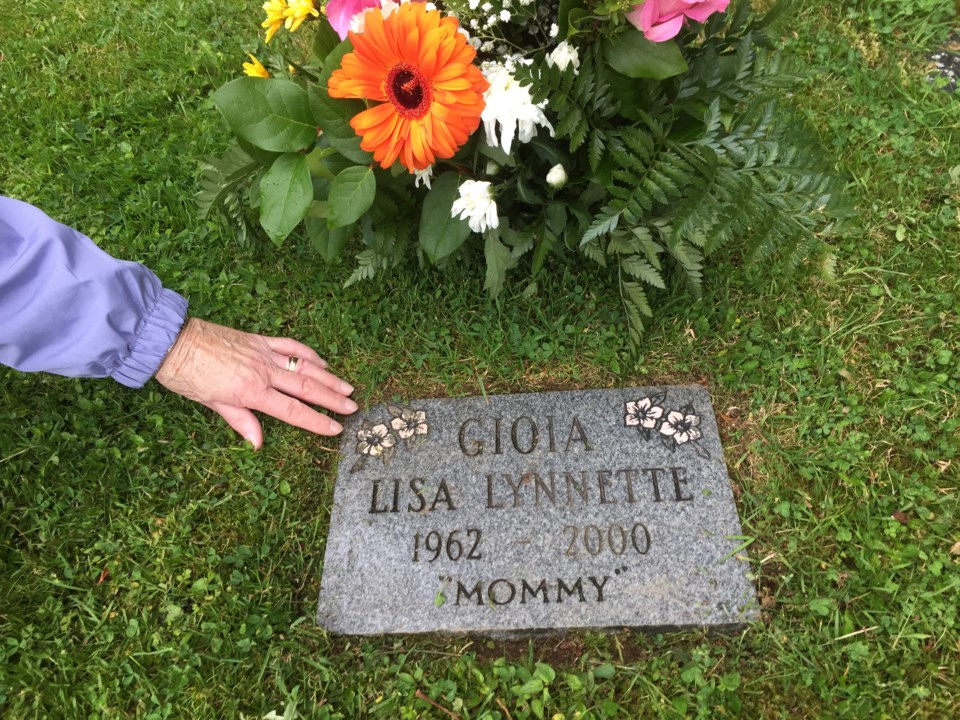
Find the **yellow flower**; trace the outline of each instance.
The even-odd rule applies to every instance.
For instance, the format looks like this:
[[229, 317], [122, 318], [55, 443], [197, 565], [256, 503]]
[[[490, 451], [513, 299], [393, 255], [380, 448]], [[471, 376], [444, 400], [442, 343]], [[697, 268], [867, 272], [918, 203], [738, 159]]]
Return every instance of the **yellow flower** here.
[[311, 16], [315, 17], [319, 17], [319, 13], [314, 4], [313, 0], [288, 0], [288, 5], [285, 14], [286, 19], [285, 24], [286, 29], [291, 32], [295, 31], [302, 23], [306, 19]]
[[252, 77], [269, 78], [271, 75], [253, 54], [248, 54], [252, 62], [248, 63], [243, 63], [243, 67], [245, 74]]
[[262, 7], [266, 13], [267, 17], [260, 26], [267, 28], [266, 41], [268, 44], [275, 33], [285, 24], [288, 8], [286, 0], [267, 0]]

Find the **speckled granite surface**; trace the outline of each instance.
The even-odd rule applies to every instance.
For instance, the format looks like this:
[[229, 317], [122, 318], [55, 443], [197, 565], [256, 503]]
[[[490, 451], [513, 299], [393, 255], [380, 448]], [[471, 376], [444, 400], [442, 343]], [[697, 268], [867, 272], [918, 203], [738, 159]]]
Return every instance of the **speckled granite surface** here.
[[345, 429], [323, 571], [317, 621], [325, 628], [343, 634], [419, 633], [428, 632], [505, 636], [630, 627], [736, 626], [756, 618], [755, 590], [745, 557], [739, 553], [741, 530], [708, 392], [700, 386], [673, 386], [410, 401], [400, 406], [378, 406], [357, 415]]

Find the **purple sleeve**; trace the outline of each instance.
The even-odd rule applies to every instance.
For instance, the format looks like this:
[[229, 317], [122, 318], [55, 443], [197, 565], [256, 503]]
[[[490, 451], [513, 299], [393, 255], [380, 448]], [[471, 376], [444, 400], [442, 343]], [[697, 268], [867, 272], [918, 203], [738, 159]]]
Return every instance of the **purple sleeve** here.
[[121, 384], [135, 388], [143, 386], [158, 369], [184, 323], [188, 304], [182, 296], [163, 288], [157, 277], [143, 265], [114, 259], [81, 233], [56, 222], [30, 204], [0, 196], [0, 363], [24, 371], [43, 371], [75, 377], [112, 377]]

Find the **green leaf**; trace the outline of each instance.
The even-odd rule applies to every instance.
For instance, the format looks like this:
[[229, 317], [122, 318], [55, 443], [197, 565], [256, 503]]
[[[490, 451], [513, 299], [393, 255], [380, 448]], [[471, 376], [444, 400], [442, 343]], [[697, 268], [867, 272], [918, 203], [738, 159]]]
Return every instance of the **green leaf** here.
[[646, 39], [641, 32], [633, 28], [629, 28], [616, 38], [605, 40], [603, 45], [604, 55], [613, 69], [631, 78], [645, 78], [661, 80], [686, 72], [688, 66], [676, 42], [672, 41], [654, 43]]
[[811, 611], [816, 614], [822, 616], [828, 616], [832, 613], [833, 603], [828, 598], [816, 598], [809, 601], [808, 605]]
[[553, 682], [556, 676], [554, 669], [550, 665], [543, 663], [537, 663], [534, 672], [534, 677], [541, 679], [545, 686]]
[[178, 605], [170, 603], [164, 606], [165, 618], [165, 623], [170, 624], [181, 618], [184, 613], [183, 609]]
[[331, 73], [340, 66], [343, 56], [352, 51], [352, 44], [348, 41], [344, 41], [335, 47], [327, 56], [323, 64], [323, 68], [316, 85], [309, 94], [309, 105], [318, 126], [322, 129], [327, 140], [333, 148], [350, 160], [362, 164], [372, 163], [372, 155], [360, 148], [361, 139], [349, 124], [353, 117], [367, 108], [361, 100], [331, 98], [328, 93], [328, 84]]
[[567, 19], [568, 28], [565, 36], [569, 38], [581, 30], [580, 25], [582, 21], [588, 21], [593, 16], [590, 12], [583, 8], [574, 7], [568, 12]]
[[484, 251], [487, 264], [485, 287], [492, 298], [496, 298], [502, 290], [507, 270], [513, 267], [516, 262], [510, 251], [500, 240], [495, 229], [485, 232], [485, 246]]
[[498, 146], [489, 146], [485, 139], [478, 144], [479, 153], [491, 159], [502, 167], [515, 167], [516, 163], [515, 156], [507, 154]]
[[545, 199], [543, 197], [531, 183], [529, 178], [522, 173], [516, 174], [516, 183], [517, 195], [522, 202], [533, 205], [541, 205], [545, 203]]
[[370, 207], [374, 200], [376, 192], [376, 182], [373, 170], [368, 167], [350, 167], [340, 172], [332, 182], [328, 198], [327, 215], [328, 227], [333, 228], [350, 225], [360, 218]]
[[419, 241], [429, 259], [434, 263], [456, 251], [464, 242], [471, 232], [466, 220], [451, 216], [451, 208], [458, 195], [458, 174], [451, 171], [443, 174], [432, 182], [432, 186], [423, 203], [419, 228]]
[[593, 676], [598, 679], [608, 679], [613, 677], [615, 673], [615, 669], [613, 665], [609, 663], [605, 663], [593, 669]]
[[639, 243], [636, 237], [632, 233], [620, 232], [614, 232], [611, 237], [607, 247], [608, 254], [616, 254], [627, 255], [635, 253], [639, 250]]
[[310, 104], [314, 119], [323, 132], [330, 145], [346, 158], [358, 164], [370, 164], [373, 159], [370, 153], [360, 148], [361, 139], [349, 124], [351, 118], [365, 109], [363, 102], [358, 100], [329, 98], [324, 88], [314, 87], [310, 93]]
[[[558, 241], [557, 236], [547, 227], [541, 222], [538, 240], [531, 265], [531, 277], [535, 277], [539, 274], [543, 267], [549, 254], [554, 251]], [[514, 252], [514, 257], [518, 257], [518, 253]]]
[[260, 182], [260, 223], [273, 242], [278, 245], [282, 242], [305, 216], [313, 200], [312, 185], [305, 155], [291, 153], [279, 156]]
[[557, 201], [553, 201], [547, 207], [545, 212], [548, 226], [552, 232], [559, 236], [562, 235], [567, 223], [567, 215], [564, 203]]
[[596, 237], [580, 245], [580, 251], [590, 259], [602, 267], [607, 266], [605, 253], [599, 241]]
[[266, 151], [248, 142], [240, 137], [236, 137], [236, 145], [243, 150], [246, 154], [255, 159], [264, 167], [271, 165], [276, 158], [283, 153], [279, 152]]
[[339, 172], [356, 164], [339, 153], [321, 138], [314, 150], [307, 155], [308, 165], [312, 175], [316, 178], [321, 178], [332, 181]]
[[546, 161], [547, 165], [551, 167], [557, 164], [562, 164], [565, 168], [570, 166], [570, 160], [568, 156], [560, 152], [552, 141], [549, 142], [539, 138], [535, 137], [529, 142], [529, 146], [542, 158]]
[[637, 283], [630, 281], [622, 280], [621, 287], [629, 314], [631, 304], [639, 312], [648, 317], [653, 317], [653, 313], [648, 301], [646, 294], [642, 287]]
[[321, 15], [314, 24], [315, 30], [315, 35], [312, 50], [313, 56], [317, 61], [324, 62], [328, 55], [341, 43], [341, 39], [337, 33], [332, 27], [325, 15]]
[[324, 161], [331, 151], [331, 148], [326, 148], [316, 147], [312, 152], [307, 155], [308, 168], [311, 175], [332, 181], [335, 177], [336, 173], [329, 168]]
[[568, 37], [568, 17], [572, 9], [586, 10], [585, 9], [583, 0], [560, 0], [558, 12], [558, 26], [559, 30], [558, 37], [563, 38]]
[[240, 138], [264, 150], [275, 152], [295, 152], [310, 146], [316, 139], [316, 127], [311, 116], [307, 92], [301, 87], [290, 80], [244, 77], [231, 81], [214, 93], [213, 100], [231, 128]]
[[[304, 220], [306, 229], [315, 249], [319, 252], [324, 261], [330, 263], [336, 261], [353, 232], [355, 225], [350, 225], [334, 228], [328, 227], [324, 210], [327, 203], [315, 203], [312, 209]], [[313, 212], [316, 207], [318, 212]]]
[[580, 242], [581, 249], [589, 242], [615, 230], [621, 217], [621, 213], [606, 205], [602, 210], [602, 214], [593, 221], [588, 229], [583, 235]]
[[[243, 183], [248, 181], [256, 172], [261, 171], [261, 164], [237, 144], [231, 144], [222, 157], [209, 158], [202, 166], [203, 175], [197, 195], [198, 207], [198, 216], [201, 220], [206, 218], [214, 207], [220, 207], [226, 212], [238, 203], [237, 198]], [[245, 232], [245, 219], [240, 226]]]
[[511, 688], [512, 692], [522, 697], [528, 697], [539, 693], [543, 690], [544, 684], [542, 680], [538, 678], [532, 678], [521, 685], [515, 686]]
[[660, 289], [665, 289], [665, 284], [659, 272], [649, 263], [644, 259], [637, 255], [631, 255], [624, 257], [621, 261], [621, 266], [625, 272], [636, 278], [640, 279], [649, 284]]

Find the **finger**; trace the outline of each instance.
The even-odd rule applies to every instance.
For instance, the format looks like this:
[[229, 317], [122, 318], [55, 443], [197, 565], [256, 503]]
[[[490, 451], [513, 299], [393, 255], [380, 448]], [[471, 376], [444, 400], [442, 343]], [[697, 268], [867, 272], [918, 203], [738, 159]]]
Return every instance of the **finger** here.
[[263, 439], [261, 426], [255, 415], [247, 409], [215, 402], [208, 405], [227, 422], [229, 426], [244, 437], [257, 451], [262, 445]]
[[[348, 384], [325, 371], [315, 367], [302, 373], [296, 373], [280, 370], [271, 373], [272, 387], [285, 394], [299, 399], [312, 405], [318, 405], [334, 412], [345, 414], [351, 414], [357, 410], [357, 404], [340, 391], [345, 387], [353, 390]], [[324, 374], [324, 381], [318, 380], [313, 373]], [[327, 383], [339, 384], [337, 388], [332, 388]]]
[[331, 418], [307, 406], [295, 398], [270, 389], [261, 396], [258, 403], [251, 407], [287, 423], [320, 435], [331, 436], [339, 434], [343, 429], [341, 425]]
[[[334, 374], [310, 361], [301, 360], [297, 366], [296, 370], [291, 373], [312, 378], [322, 385], [339, 394], [347, 396], [354, 392], [354, 387]], [[290, 373], [287, 369], [286, 359], [281, 356], [277, 356], [283, 363], [282, 368]]]
[[265, 337], [268, 347], [275, 352], [281, 355], [288, 357], [292, 356], [298, 357], [302, 360], [308, 360], [318, 365], [323, 368], [327, 368], [328, 364], [319, 356], [317, 352], [308, 346], [298, 341], [288, 338], [275, 338]]

